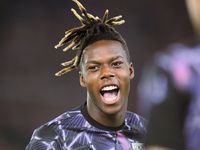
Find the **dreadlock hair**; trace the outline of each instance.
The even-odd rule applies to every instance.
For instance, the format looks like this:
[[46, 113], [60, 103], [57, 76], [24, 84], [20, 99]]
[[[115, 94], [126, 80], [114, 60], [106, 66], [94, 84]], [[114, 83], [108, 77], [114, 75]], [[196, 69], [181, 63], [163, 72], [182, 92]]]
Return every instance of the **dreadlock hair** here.
[[115, 25], [120, 25], [124, 23], [125, 22], [124, 20], [118, 21], [116, 21], [122, 17], [123, 16], [117, 16], [107, 20], [108, 16], [108, 10], [106, 10], [102, 20], [98, 17], [95, 17], [87, 12], [86, 10], [78, 0], [73, 0], [78, 6], [81, 12], [83, 17], [87, 19], [85, 20], [72, 8], [71, 10], [74, 14], [80, 21], [83, 25], [80, 27], [71, 29], [65, 32], [65, 37], [61, 39], [61, 40], [58, 45], [55, 46], [56, 50], [59, 47], [63, 46], [66, 42], [71, 42], [67, 47], [62, 50], [65, 51], [71, 48], [74, 50], [74, 49], [78, 49], [78, 50], [75, 57], [70, 61], [62, 63], [61, 65], [66, 66], [72, 64], [71, 66], [63, 69], [54, 75], [59, 76], [60, 76], [70, 71], [79, 66], [84, 49], [89, 45], [98, 41], [103, 40], [112, 40], [119, 41], [122, 45], [123, 49], [127, 51], [127, 56], [128, 62], [130, 59], [129, 52], [126, 43], [119, 33], [114, 30], [115, 29], [110, 26]]

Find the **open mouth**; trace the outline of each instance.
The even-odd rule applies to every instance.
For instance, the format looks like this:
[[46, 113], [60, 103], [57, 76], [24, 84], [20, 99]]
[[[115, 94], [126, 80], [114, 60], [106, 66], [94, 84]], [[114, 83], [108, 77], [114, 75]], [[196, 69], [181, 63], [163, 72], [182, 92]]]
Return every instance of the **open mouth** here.
[[104, 100], [108, 102], [111, 102], [116, 100], [118, 96], [119, 88], [116, 86], [106, 86], [102, 88], [100, 92]]

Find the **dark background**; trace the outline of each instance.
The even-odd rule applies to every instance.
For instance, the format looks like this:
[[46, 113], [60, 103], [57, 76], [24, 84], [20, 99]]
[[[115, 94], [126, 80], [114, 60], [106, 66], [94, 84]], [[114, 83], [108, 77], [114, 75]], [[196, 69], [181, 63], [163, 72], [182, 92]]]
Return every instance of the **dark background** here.
[[[11, 149], [24, 149], [28, 142], [34, 129], [59, 115], [64, 112], [82, 103], [86, 100], [86, 90], [79, 85], [79, 79], [78, 70], [74, 70], [61, 77], [55, 77], [54, 74], [58, 71], [63, 68], [60, 63], [70, 60], [74, 57], [75, 51], [70, 50], [64, 53], [62, 51], [63, 47], [55, 50], [54, 47], [64, 35], [67, 30], [81, 25], [79, 21], [69, 9], [74, 8], [80, 13], [76, 4], [70, 0], [0, 0], [0, 27], [1, 31], [0, 36], [0, 149], [8, 150]], [[135, 77], [131, 83], [131, 87], [128, 110], [138, 113], [141, 115], [137, 109], [137, 103], [138, 99], [136, 90], [143, 66], [152, 56], [156, 52], [162, 50], [167, 44], [191, 37], [194, 33], [190, 23], [185, 5], [184, 0], [90, 0], [79, 0], [86, 8], [88, 12], [96, 16], [102, 17], [106, 9], [109, 9], [109, 18], [118, 15], [122, 15], [126, 23], [119, 26], [115, 26], [115, 29], [119, 31], [127, 42], [131, 55], [131, 59], [134, 65], [135, 71]]]

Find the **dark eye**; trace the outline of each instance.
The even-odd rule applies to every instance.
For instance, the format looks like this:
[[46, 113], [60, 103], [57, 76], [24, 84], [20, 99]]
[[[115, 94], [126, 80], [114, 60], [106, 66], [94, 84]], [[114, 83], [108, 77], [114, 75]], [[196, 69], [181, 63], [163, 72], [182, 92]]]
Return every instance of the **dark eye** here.
[[97, 70], [98, 68], [98, 66], [91, 66], [87, 69], [92, 70]]
[[112, 65], [112, 66], [117, 67], [121, 66], [122, 64], [122, 62], [114, 62]]

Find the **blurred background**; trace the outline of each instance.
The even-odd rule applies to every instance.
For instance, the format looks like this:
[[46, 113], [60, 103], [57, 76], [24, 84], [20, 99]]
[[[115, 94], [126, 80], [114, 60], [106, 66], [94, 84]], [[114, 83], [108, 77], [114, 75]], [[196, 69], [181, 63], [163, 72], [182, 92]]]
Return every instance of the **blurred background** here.
[[[60, 40], [64, 36], [64, 32], [70, 29], [82, 25], [79, 21], [73, 14], [70, 9], [74, 8], [80, 13], [76, 4], [70, 0], [8, 0], [0, 0], [0, 27], [1, 31], [0, 36], [0, 128], [0, 149], [8, 150], [12, 149], [17, 150], [24, 149], [28, 143], [34, 129], [56, 117], [62, 113], [73, 108], [82, 103], [86, 100], [86, 90], [80, 87], [78, 69], [59, 77], [53, 75], [63, 68], [60, 63], [70, 60], [74, 57], [76, 51], [72, 51], [62, 52], [62, 47], [56, 50], [54, 47]], [[87, 11], [95, 16], [102, 18], [106, 9], [109, 9], [109, 18], [118, 15], [122, 15], [126, 23], [119, 26], [115, 26], [115, 29], [120, 32], [127, 42], [131, 55], [131, 61], [133, 62], [135, 70], [135, 77], [131, 83], [131, 87], [128, 110], [141, 114], [137, 107], [138, 98], [136, 90], [143, 66], [153, 55], [156, 52], [160, 51], [169, 44], [193, 36], [194, 32], [188, 16], [184, 0], [176, 0], [119, 0], [79, 0], [86, 7]]]

